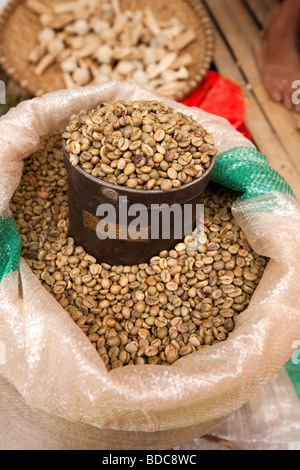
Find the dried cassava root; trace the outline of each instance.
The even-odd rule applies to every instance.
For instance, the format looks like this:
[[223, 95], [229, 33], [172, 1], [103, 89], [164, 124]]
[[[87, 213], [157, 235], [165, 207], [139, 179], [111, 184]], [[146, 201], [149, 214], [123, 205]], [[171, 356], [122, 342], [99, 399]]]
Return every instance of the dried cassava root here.
[[11, 205], [22, 239], [22, 254], [36, 276], [88, 338], [103, 360], [108, 370], [132, 364], [170, 365], [186, 355], [226, 340], [235, 327], [237, 315], [246, 309], [266, 267], [267, 260], [257, 255], [251, 248], [231, 213], [231, 205], [235, 198], [233, 194], [212, 185], [208, 187], [204, 200], [206, 241], [199, 251], [186, 250], [184, 241], [176, 245], [173, 250], [161, 252], [147, 263], [130, 266], [112, 266], [97, 260], [74, 242], [68, 232], [67, 175], [64, 167], [60, 136], [52, 136], [43, 140], [40, 150], [26, 160], [23, 174], [19, 187], [12, 198]]
[[115, 185], [125, 185], [129, 188], [134, 189], [158, 190], [169, 191], [201, 177], [210, 166], [212, 158], [217, 152], [212, 140], [212, 135], [207, 133], [204, 128], [189, 116], [185, 115], [170, 108], [162, 102], [154, 101], [137, 101], [127, 102], [120, 101], [113, 103], [103, 103], [91, 111], [82, 111], [77, 115], [73, 115], [63, 135], [66, 140], [66, 150], [73, 166], [79, 165], [83, 170], [95, 177]]
[[27, 0], [27, 6], [39, 16], [43, 28], [38, 37], [39, 44], [31, 53], [28, 59], [35, 69], [35, 73], [40, 76], [54, 63], [59, 64], [67, 88], [105, 82], [111, 80], [127, 80], [141, 85], [162, 95], [172, 97], [183, 90], [190, 75], [188, 68], [193, 59], [184, 49], [196, 40], [196, 33], [188, 28], [176, 17], [158, 21], [150, 8], [140, 11], [122, 11], [118, 0], [110, 1], [84, 0], [61, 2], [50, 2], [46, 5], [38, 0]]

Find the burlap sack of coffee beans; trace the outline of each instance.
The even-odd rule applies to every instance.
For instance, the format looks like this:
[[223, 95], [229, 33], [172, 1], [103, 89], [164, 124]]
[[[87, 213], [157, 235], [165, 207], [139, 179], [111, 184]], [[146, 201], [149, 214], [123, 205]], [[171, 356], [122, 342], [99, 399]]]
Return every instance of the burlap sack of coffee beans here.
[[[158, 99], [155, 95], [135, 85], [113, 82], [103, 85], [60, 91], [23, 103], [0, 120], [1, 145], [0, 156], [1, 269], [0, 298], [0, 339], [5, 346], [5, 360], [0, 366], [0, 374], [14, 385], [29, 405], [73, 422], [89, 424], [103, 431], [103, 448], [143, 449], [148, 448], [169, 449], [206, 433], [245, 403], [265, 384], [269, 381], [295, 352], [295, 343], [300, 337], [300, 324], [298, 287], [300, 251], [297, 239], [300, 227], [300, 206], [280, 182], [255, 195], [251, 178], [251, 195], [234, 202], [232, 211], [253, 250], [260, 256], [270, 258], [267, 268], [247, 308], [238, 318], [235, 329], [227, 340], [182, 357], [171, 365], [129, 365], [108, 371], [103, 361], [89, 340], [52, 295], [45, 289], [24, 260], [20, 258], [21, 240], [8, 205], [20, 182], [24, 159], [38, 150], [41, 136], [61, 132], [72, 115], [85, 108], [89, 110], [102, 101]], [[183, 105], [164, 99], [171, 108], [190, 114], [213, 136], [218, 153], [214, 178], [220, 183], [220, 165], [232, 164], [222, 175], [224, 185], [231, 185], [230, 169], [239, 156], [248, 155], [248, 159], [239, 159], [239, 166], [247, 165], [256, 151], [254, 145], [233, 129], [227, 121], [196, 109], [188, 109]], [[240, 191], [246, 194], [248, 188], [241, 186]], [[260, 166], [253, 163], [252, 173]]]

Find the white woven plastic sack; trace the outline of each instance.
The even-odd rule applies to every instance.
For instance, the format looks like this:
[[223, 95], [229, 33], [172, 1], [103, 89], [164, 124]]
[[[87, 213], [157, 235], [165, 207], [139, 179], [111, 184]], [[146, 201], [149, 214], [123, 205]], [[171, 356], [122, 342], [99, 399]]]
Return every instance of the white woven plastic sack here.
[[219, 439], [211, 440], [200, 438], [196, 439], [178, 448], [180, 450], [226, 450], [230, 448], [237, 450], [300, 450], [300, 413], [299, 398], [296, 393], [292, 383], [284, 367], [282, 368], [276, 376], [267, 384], [248, 402], [219, 426], [214, 429], [211, 434]]
[[[102, 449], [169, 449], [207, 433], [247, 402], [261, 387], [270, 381], [296, 350], [295, 343], [300, 337], [300, 299], [299, 290], [300, 268], [300, 209], [297, 200], [278, 191], [234, 204], [234, 213], [254, 250], [271, 260], [247, 310], [240, 315], [236, 328], [227, 341], [182, 358], [171, 366], [128, 366], [108, 372], [89, 340], [55, 300], [41, 285], [23, 259], [20, 263], [20, 270], [5, 275], [0, 285], [0, 340], [5, 346], [5, 359], [0, 366], [0, 374], [14, 386], [30, 406], [73, 422], [89, 424], [103, 431]], [[9, 214], [9, 202], [20, 181], [24, 159], [37, 150], [41, 136], [64, 128], [71, 114], [94, 107], [102, 101], [150, 99], [163, 99], [135, 85], [118, 82], [111, 82], [106, 84], [56, 92], [22, 103], [0, 119], [0, 215], [5, 219]], [[189, 114], [214, 135], [214, 142], [220, 152], [237, 147], [253, 147], [252, 143], [232, 128], [226, 120], [166, 99], [168, 105], [182, 112]]]

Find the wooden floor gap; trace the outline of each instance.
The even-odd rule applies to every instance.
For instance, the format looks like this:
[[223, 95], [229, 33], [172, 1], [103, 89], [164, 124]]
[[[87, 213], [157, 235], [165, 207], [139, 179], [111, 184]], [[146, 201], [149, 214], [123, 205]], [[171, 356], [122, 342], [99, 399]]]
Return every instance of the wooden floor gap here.
[[[257, 26], [260, 30], [263, 29], [263, 25], [264, 27], [263, 21], [258, 18], [258, 17], [254, 12], [253, 8], [252, 8], [247, 0], [242, 0], [242, 2], [244, 6], [245, 7], [252, 18]], [[258, 0], [260, 1], [262, 0]]]
[[206, 7], [210, 14], [210, 17], [219, 35], [225, 44], [232, 57], [232, 58], [236, 65], [242, 77], [245, 81], [245, 86], [249, 85], [250, 86], [246, 76], [244, 72], [239, 63], [238, 59], [235, 54], [234, 51], [231, 46], [222, 30], [219, 26], [218, 22], [210, 8], [208, 3], [204, 0], [203, 1]]

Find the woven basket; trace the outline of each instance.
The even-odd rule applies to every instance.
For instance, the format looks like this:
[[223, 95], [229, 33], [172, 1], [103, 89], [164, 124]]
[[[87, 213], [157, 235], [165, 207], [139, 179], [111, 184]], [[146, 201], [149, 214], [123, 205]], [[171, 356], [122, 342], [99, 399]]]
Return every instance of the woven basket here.
[[[40, 96], [45, 93], [65, 88], [65, 85], [59, 65], [53, 65], [40, 77], [34, 73], [34, 68], [28, 63], [27, 59], [30, 53], [38, 44], [38, 34], [42, 28], [38, 16], [25, 6], [25, 0], [13, 0], [7, 5], [0, 18], [0, 63], [7, 74], [32, 96]], [[193, 58], [193, 62], [189, 67], [190, 77], [185, 88], [179, 96], [172, 96], [173, 99], [180, 101], [192, 92], [204, 78], [212, 63], [214, 51], [214, 34], [211, 21], [203, 5], [200, 0], [160, 0], [156, 2], [149, 0], [119, 0], [123, 9], [142, 9], [146, 6], [150, 6], [155, 15], [159, 19], [176, 16], [186, 25], [197, 32], [197, 40], [184, 50], [190, 53]]]

